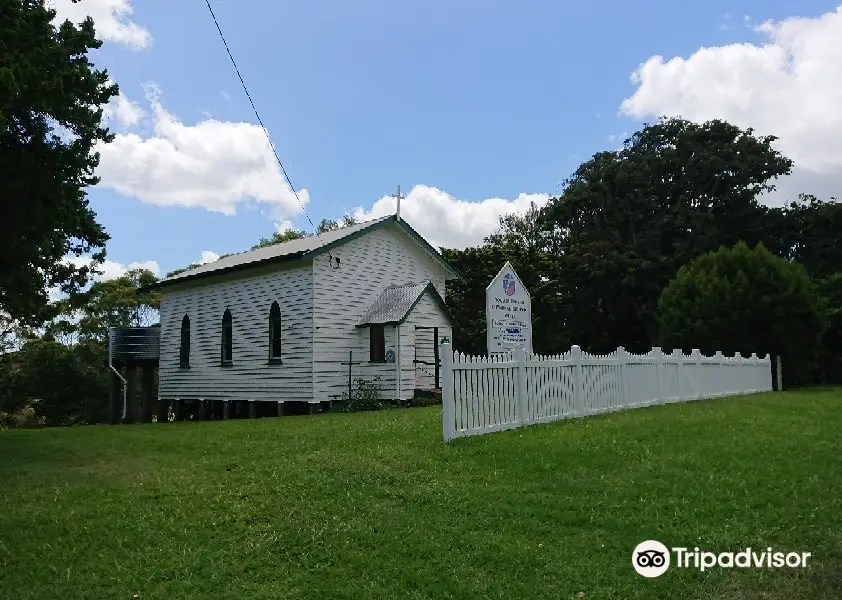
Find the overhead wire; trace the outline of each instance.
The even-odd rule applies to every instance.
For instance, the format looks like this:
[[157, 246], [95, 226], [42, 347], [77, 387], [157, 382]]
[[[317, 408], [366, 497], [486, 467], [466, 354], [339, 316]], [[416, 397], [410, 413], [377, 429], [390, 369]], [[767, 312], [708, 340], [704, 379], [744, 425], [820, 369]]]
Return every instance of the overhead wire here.
[[[316, 236], [323, 243], [317, 227], [312, 220], [307, 212], [305, 207], [290, 179], [277, 151], [272, 143], [271, 138], [255, 104], [223, 33], [220, 25], [211, 5], [210, 0], [205, 0], [207, 7], [215, 25], [221, 40], [252, 108], [256, 118], [266, 137], [273, 154], [289, 186], [308, 221], [313, 228]], [[330, 257], [331, 263], [333, 262], [333, 257]]]

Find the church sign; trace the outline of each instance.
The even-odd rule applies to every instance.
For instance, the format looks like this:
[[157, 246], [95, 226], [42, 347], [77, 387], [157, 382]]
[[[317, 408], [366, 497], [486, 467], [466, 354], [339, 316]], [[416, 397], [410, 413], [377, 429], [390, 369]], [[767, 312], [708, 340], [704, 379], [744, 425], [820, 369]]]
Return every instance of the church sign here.
[[531, 298], [508, 260], [486, 289], [487, 344], [489, 354], [505, 353], [516, 347], [521, 347], [528, 353], [532, 353], [532, 333]]

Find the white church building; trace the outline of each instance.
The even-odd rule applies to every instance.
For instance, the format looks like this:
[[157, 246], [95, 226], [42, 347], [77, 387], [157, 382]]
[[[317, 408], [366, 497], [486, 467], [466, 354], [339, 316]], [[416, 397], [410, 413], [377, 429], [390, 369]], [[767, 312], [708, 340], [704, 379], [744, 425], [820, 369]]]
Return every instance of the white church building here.
[[165, 279], [152, 286], [161, 292], [160, 319], [159, 399], [164, 402], [187, 401], [272, 402], [279, 403], [307, 403], [311, 406], [336, 400], [348, 389], [348, 362], [354, 379], [380, 377], [382, 398], [408, 400], [419, 390], [432, 390], [438, 386], [437, 347], [444, 338], [452, 338], [453, 319], [444, 302], [447, 281], [462, 277], [436, 250], [398, 216], [391, 216], [222, 258]]

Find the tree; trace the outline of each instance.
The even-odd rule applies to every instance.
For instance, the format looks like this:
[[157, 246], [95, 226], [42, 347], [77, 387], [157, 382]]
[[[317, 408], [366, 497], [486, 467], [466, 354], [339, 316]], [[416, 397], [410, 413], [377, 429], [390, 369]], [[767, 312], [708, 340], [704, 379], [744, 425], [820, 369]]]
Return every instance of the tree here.
[[[178, 268], [165, 274], [165, 278], [171, 277], [199, 267], [208, 263], [192, 263], [185, 267]], [[233, 253], [228, 253], [217, 256], [219, 257], [215, 260], [219, 260], [233, 255]], [[255, 246], [251, 248], [253, 250], [261, 246]]]
[[732, 248], [724, 247], [697, 258], [680, 269], [677, 275], [663, 290], [658, 304], [663, 346], [667, 348], [698, 349], [709, 355], [718, 350], [729, 355], [739, 351], [745, 357], [752, 353], [781, 355], [787, 371], [786, 382], [808, 382], [817, 357], [820, 339], [827, 326], [826, 307], [809, 276], [801, 265], [776, 256], [759, 243], [753, 249], [741, 241]]
[[818, 279], [826, 278], [842, 270], [842, 203], [835, 201], [822, 201], [811, 195], [802, 194], [797, 201], [790, 204], [784, 211], [786, 226], [783, 235], [785, 249], [788, 257], [800, 262], [811, 276]]
[[249, 250], [255, 250], [260, 248], [269, 246], [307, 237], [307, 233], [301, 230], [287, 229], [287, 230], [276, 232], [270, 237], [266, 238], [261, 238], [258, 243], [252, 246]]
[[12, 319], [8, 314], [0, 313], [0, 355], [18, 350], [26, 340], [35, 337], [32, 329], [23, 325], [19, 322]]
[[340, 222], [332, 219], [323, 218], [316, 227], [315, 233], [311, 234], [301, 230], [296, 230], [290, 229], [275, 233], [271, 238], [261, 238], [260, 243], [251, 249], [256, 248], [311, 236], [327, 232], [354, 225], [357, 223], [356, 219], [349, 215], [344, 215]]
[[657, 300], [662, 289], [682, 265], [708, 251], [743, 240], [753, 245], [769, 234], [768, 211], [757, 203], [758, 194], [773, 188], [774, 179], [790, 172], [792, 163], [772, 147], [775, 137], [757, 137], [751, 129], [744, 130], [719, 120], [699, 124], [676, 118], [645, 126], [628, 139], [620, 151], [601, 152], [580, 166], [566, 183], [562, 195], [551, 200], [540, 216], [547, 239], [545, 251], [559, 258], [545, 275], [560, 288], [555, 297], [562, 300], [558, 313], [576, 343], [594, 352], [611, 351], [620, 344], [633, 351], [646, 350], [658, 342]]
[[78, 26], [65, 22], [56, 28], [52, 23], [56, 11], [46, 8], [44, 0], [4, 0], [0, 12], [0, 126], [0, 236], [5, 242], [0, 257], [0, 310], [22, 324], [41, 324], [48, 302], [47, 289], [56, 286], [69, 294], [86, 285], [92, 272], [90, 266], [75, 266], [64, 260], [67, 255], [79, 256], [91, 253], [95, 263], [104, 259], [104, 246], [109, 237], [87, 203], [86, 188], [100, 181], [93, 173], [100, 160], [95, 145], [112, 141], [112, 136], [102, 124], [103, 106], [118, 93], [118, 87], [110, 82], [106, 70], [96, 70], [88, 58], [88, 52], [101, 46], [90, 17]]
[[807, 272], [814, 280], [822, 296], [826, 299], [829, 326], [823, 337], [820, 350], [822, 367], [818, 378], [823, 381], [842, 382], [842, 287], [842, 210], [842, 205], [834, 199], [827, 201], [820, 200], [813, 196], [802, 194], [799, 199], [779, 211], [781, 223], [778, 227], [782, 255], [803, 265]]
[[108, 375], [103, 365], [107, 358], [107, 348], [105, 344], [93, 341], [84, 341], [72, 347], [49, 339], [33, 339], [26, 342], [20, 351], [0, 356], [0, 413], [14, 413], [28, 406], [33, 406], [37, 415], [46, 418], [46, 425], [65, 425], [102, 422], [107, 418], [108, 396]]
[[138, 327], [149, 326], [157, 322], [160, 303], [160, 293], [155, 291], [137, 292], [142, 288], [155, 282], [159, 279], [150, 271], [143, 269], [131, 270], [122, 276], [117, 278], [92, 284], [88, 290], [58, 302], [60, 317], [51, 323], [46, 329], [49, 336], [65, 341], [76, 339], [103, 341], [107, 339], [108, 329], [112, 327]]
[[316, 229], [316, 233], [323, 233], [354, 225], [357, 223], [355, 218], [349, 215], [345, 215], [342, 219], [341, 223], [331, 219], [322, 219]]
[[842, 266], [839, 271], [816, 282], [819, 293], [824, 297], [827, 311], [826, 315], [828, 326], [822, 338], [820, 351], [821, 355], [821, 365], [820, 380], [824, 383], [831, 383], [838, 384], [842, 383]]
[[[275, 232], [271, 237], [261, 238], [258, 243], [252, 246], [249, 250], [253, 250], [298, 239], [302, 239], [313, 235], [302, 230], [290, 229]], [[340, 223], [334, 220], [324, 218], [316, 228], [316, 233], [323, 233], [356, 224], [356, 220], [353, 217], [346, 215]]]
[[465, 282], [457, 281], [449, 282], [445, 299], [455, 321], [453, 332], [452, 347], [460, 351], [475, 355], [485, 354], [487, 349], [485, 303], [485, 289], [506, 261], [501, 248], [490, 245], [483, 246], [461, 250], [441, 248], [442, 256], [467, 278]]
[[559, 288], [546, 275], [554, 258], [546, 252], [546, 234], [540, 226], [541, 211], [533, 202], [524, 214], [512, 214], [501, 217], [498, 231], [485, 239], [482, 246], [459, 250], [441, 248], [442, 254], [466, 278], [466, 282], [455, 281], [448, 284], [447, 303], [456, 321], [453, 344], [458, 350], [472, 354], [484, 354], [487, 350], [487, 327], [485, 310], [486, 288], [506, 262], [510, 261], [532, 297], [533, 331], [541, 330], [541, 335], [533, 335], [533, 349], [537, 352], [550, 352], [559, 346], [569, 345], [570, 341], [555, 312], [558, 300]]

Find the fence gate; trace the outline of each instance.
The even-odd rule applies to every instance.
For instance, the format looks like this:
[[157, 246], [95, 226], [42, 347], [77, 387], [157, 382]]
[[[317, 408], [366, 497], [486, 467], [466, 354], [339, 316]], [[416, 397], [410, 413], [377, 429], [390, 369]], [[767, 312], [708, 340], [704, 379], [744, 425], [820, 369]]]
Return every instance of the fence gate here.
[[413, 362], [415, 367], [415, 390], [431, 391], [440, 388], [441, 376], [441, 363], [439, 353], [439, 327], [432, 327], [416, 326], [414, 347], [415, 353]]

